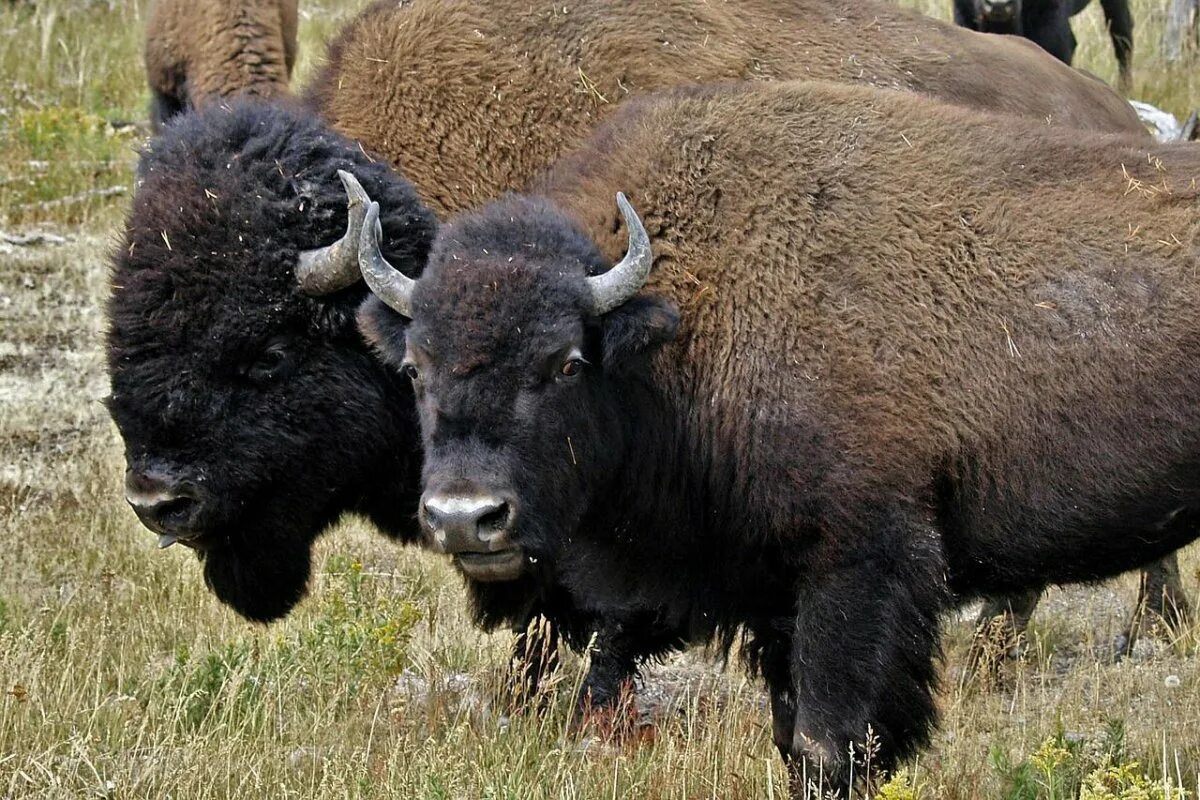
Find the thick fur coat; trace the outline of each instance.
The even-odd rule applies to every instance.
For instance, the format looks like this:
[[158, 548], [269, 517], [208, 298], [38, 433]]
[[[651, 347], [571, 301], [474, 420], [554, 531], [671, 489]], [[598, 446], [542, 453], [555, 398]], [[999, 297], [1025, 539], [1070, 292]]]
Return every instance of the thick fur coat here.
[[[967, 597], [1109, 576], [1166, 554], [1196, 537], [1200, 486], [1200, 292], [1195, 273], [1200, 252], [1200, 148], [1057, 130], [1015, 119], [997, 120], [903, 94], [821, 84], [766, 84], [683, 94], [631, 104], [535, 187], [540, 197], [508, 197], [443, 225], [413, 297], [411, 323], [373, 300], [359, 315], [387, 358], [413, 370], [424, 444], [426, 486], [449, 474], [513, 496], [515, 540], [583, 606], [602, 615], [649, 607], [694, 637], [744, 627], [771, 690], [777, 744], [788, 759], [820, 761], [835, 784], [847, 778], [847, 744], [875, 732], [885, 767], [926, 741], [932, 722], [938, 614]], [[586, 279], [621, 257], [626, 239], [612, 197], [627, 192], [652, 236], [656, 264], [643, 294], [598, 318], [589, 311]], [[556, 358], [578, 351], [585, 365], [563, 379]]]
[[815, 79], [908, 90], [981, 110], [1031, 116], [1051, 126], [1144, 132], [1131, 107], [1099, 80], [1057, 62], [1026, 40], [982, 36], [880, 0], [746, 0], [699, 3], [688, 0], [624, 3], [619, 14], [603, 1], [564, 4], [541, 0], [497, 0], [483, 4], [460, 0], [426, 0], [403, 4], [382, 0], [351, 22], [330, 47], [330, 63], [307, 92], [309, 98], [333, 126], [395, 164], [437, 213], [459, 211], [524, 184], [540, 170], [584, 139], [628, 95], [683, 85], [740, 80]]

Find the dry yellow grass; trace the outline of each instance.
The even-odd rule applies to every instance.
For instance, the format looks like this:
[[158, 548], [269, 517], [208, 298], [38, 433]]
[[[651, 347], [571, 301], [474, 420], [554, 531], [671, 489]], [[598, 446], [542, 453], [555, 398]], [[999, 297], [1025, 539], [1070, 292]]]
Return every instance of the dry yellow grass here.
[[[353, 519], [323, 541], [313, 595], [289, 620], [268, 629], [247, 624], [220, 606], [204, 589], [195, 563], [180, 547], [161, 553], [121, 500], [121, 444], [98, 401], [107, 392], [101, 356], [106, 254], [127, 198], [88, 192], [129, 186], [138, 130], [120, 123], [146, 116], [139, 41], [143, 6], [133, 0], [41, 0], [0, 9], [0, 231], [45, 229], [68, 238], [64, 244], [0, 249], [0, 798], [613, 798], [782, 797], [783, 772], [772, 748], [762, 694], [735, 669], [720, 673], [694, 653], [652, 671], [645, 695], [668, 703], [652, 739], [620, 748], [565, 735], [566, 709], [581, 664], [570, 660], [548, 714], [502, 721], [486, 707], [505, 660], [508, 638], [478, 634], [467, 622], [457, 581], [438, 559], [390, 546]], [[1134, 659], [1113, 665], [1106, 656], [1135, 593], [1126, 578], [1111, 586], [1053, 591], [1037, 617], [1027, 661], [1006, 667], [1006, 680], [996, 692], [956, 686], [970, 626], [949, 621], [943, 724], [932, 749], [880, 795], [892, 798], [1073, 798], [1086, 773], [1093, 773], [1086, 797], [1151, 797], [1147, 786], [1101, 793], [1148, 775], [1162, 795], [1163, 779], [1200, 797], [1200, 672], [1191, 634], [1172, 645], [1148, 642]], [[1200, 103], [1194, 59], [1170, 73], [1156, 61], [1158, 26], [1148, 14], [1151, 0], [1139, 0], [1135, 95], [1179, 113]], [[362, 3], [303, 2], [301, 76], [312, 65], [324, 36]], [[1080, 25], [1081, 62], [1110, 79], [1115, 71], [1096, 8]], [[1197, 595], [1197, 553], [1183, 560], [1188, 588]], [[949, 0], [928, 8], [947, 16]]]

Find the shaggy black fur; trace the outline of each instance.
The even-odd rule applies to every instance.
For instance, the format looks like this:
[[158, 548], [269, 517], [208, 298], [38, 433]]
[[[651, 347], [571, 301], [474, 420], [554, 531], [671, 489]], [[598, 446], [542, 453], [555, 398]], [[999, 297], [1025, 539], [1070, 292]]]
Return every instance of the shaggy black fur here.
[[[1009, 0], [1007, 5], [1012, 11], [1011, 20], [999, 20], [983, 11], [980, 0], [954, 0], [954, 16], [957, 24], [982, 32], [1017, 35], [1028, 38], [1065, 63], [1071, 64], [1077, 43], [1069, 23], [1069, 18], [1082, 11], [1092, 0]], [[1127, 0], [1101, 0], [1123, 82], [1128, 84], [1132, 64], [1133, 20]]]
[[384, 223], [392, 256], [409, 271], [418, 271], [435, 225], [408, 185], [306, 114], [249, 102], [181, 118], [147, 148], [139, 164], [139, 184], [122, 244], [114, 255], [108, 353], [112, 384], [111, 411], [125, 441], [128, 464], [135, 470], [149, 465], [200, 484], [207, 495], [200, 552], [207, 582], [219, 597], [248, 618], [265, 621], [284, 615], [306, 590], [310, 546], [316, 535], [349, 508], [363, 511], [402, 539], [416, 538], [409, 520], [416, 498], [404, 478], [416, 469], [410, 426], [410, 393], [372, 359], [355, 329], [354, 312], [364, 292], [357, 286], [330, 297], [312, 298], [297, 290], [293, 270], [299, 252], [334, 241], [344, 230], [347, 202], [335, 170], [352, 168], [365, 184], [393, 199]]
[[[202, 511], [205, 533], [197, 547], [207, 583], [218, 597], [250, 620], [268, 621], [285, 615], [306, 593], [312, 542], [347, 510], [363, 513], [385, 533], [407, 543], [419, 542], [415, 518], [420, 463], [410, 384], [375, 359], [355, 328], [354, 313], [366, 291], [362, 283], [327, 297], [311, 298], [297, 289], [293, 271], [298, 252], [330, 243], [344, 232], [347, 199], [335, 171], [350, 168], [372, 196], [385, 200], [383, 223], [388, 259], [415, 276], [423, 264], [436, 223], [406, 181], [316, 120], [310, 112], [277, 104], [237, 103], [180, 117], [141, 156], [138, 187], [122, 244], [113, 257], [108, 343], [112, 414], [125, 441], [128, 466], [136, 470], [153, 467], [201, 485], [208, 499]], [[615, 697], [640, 660], [668, 650], [679, 638], [657, 630], [654, 613], [633, 614], [621, 621], [603, 621], [573, 608], [565, 594], [532, 575], [507, 584], [468, 583], [477, 618], [484, 627], [512, 626], [521, 631], [540, 612], [555, 624], [549, 648], [560, 634], [572, 647], [583, 648], [598, 629], [598, 654], [587, 684], [596, 702]]]

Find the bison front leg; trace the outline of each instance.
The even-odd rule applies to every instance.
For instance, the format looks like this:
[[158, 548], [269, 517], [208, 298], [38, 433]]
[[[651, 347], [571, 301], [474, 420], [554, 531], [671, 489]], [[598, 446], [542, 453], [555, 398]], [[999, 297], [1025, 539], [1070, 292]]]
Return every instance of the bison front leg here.
[[653, 612], [603, 618], [590, 648], [590, 665], [577, 698], [576, 705], [579, 722], [597, 722], [615, 732], [629, 732], [636, 721], [634, 702], [635, 684], [642, 664], [686, 644], [672, 626], [664, 625]]
[[839, 539], [857, 543], [840, 563], [820, 560], [800, 586], [789, 664], [795, 692], [789, 767], [795, 780], [801, 776], [811, 785], [816, 779], [823, 790], [853, 791], [853, 784], [892, 769], [895, 763], [927, 743], [935, 720], [935, 661], [939, 647], [939, 616], [950, 605], [941, 546], [936, 534], [918, 521], [891, 520], [869, 531], [855, 531]]

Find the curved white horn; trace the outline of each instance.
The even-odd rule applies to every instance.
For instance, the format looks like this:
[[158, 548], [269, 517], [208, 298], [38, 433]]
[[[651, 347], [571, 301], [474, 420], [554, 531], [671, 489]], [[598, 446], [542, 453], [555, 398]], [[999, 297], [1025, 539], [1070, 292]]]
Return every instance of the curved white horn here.
[[624, 194], [619, 192], [616, 197], [618, 206], [624, 218], [628, 232], [628, 248], [624, 258], [605, 273], [587, 279], [591, 291], [594, 314], [601, 315], [621, 305], [638, 292], [647, 280], [653, 263], [653, 257], [648, 235], [639, 217], [627, 200]]
[[382, 233], [379, 217], [379, 203], [370, 202], [363, 225], [358, 252], [358, 262], [362, 277], [375, 295], [396, 312], [408, 318], [412, 318], [412, 292], [416, 282], [391, 265], [382, 254], [380, 244]]
[[361, 232], [369, 198], [361, 185], [351, 173], [339, 169], [338, 174], [348, 195], [348, 220], [345, 234], [331, 245], [301, 252], [295, 270], [295, 275], [301, 291], [312, 296], [320, 296], [332, 293], [356, 283], [360, 278], [357, 255]]

